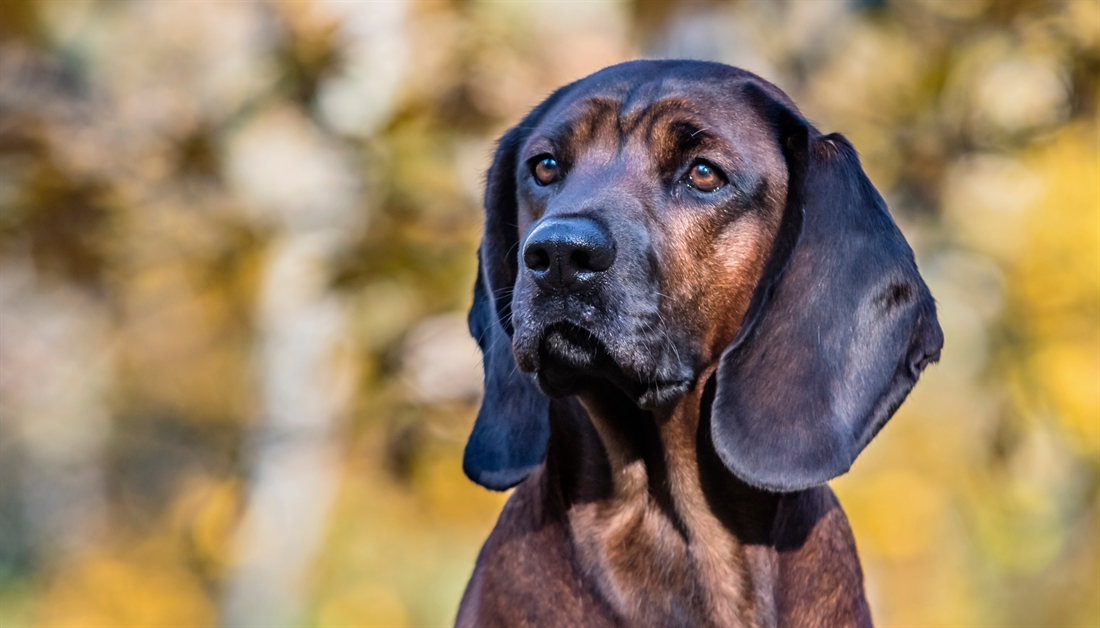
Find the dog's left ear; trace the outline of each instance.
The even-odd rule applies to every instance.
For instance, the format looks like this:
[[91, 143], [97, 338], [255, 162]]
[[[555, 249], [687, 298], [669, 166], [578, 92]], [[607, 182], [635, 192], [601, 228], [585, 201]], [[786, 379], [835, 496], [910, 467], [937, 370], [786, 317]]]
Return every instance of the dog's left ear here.
[[717, 387], [711, 411], [711, 434], [717, 454], [734, 474], [751, 485], [774, 491], [794, 491], [823, 483], [849, 470], [852, 462], [898, 408], [926, 365], [938, 359], [943, 340], [932, 298], [915, 265], [913, 253], [893, 221], [884, 202], [862, 170], [855, 150], [840, 134], [822, 136], [794, 110], [751, 82], [745, 89], [749, 99], [774, 126], [787, 161], [789, 173], [787, 204], [775, 245], [737, 337], [722, 355], [716, 376]]

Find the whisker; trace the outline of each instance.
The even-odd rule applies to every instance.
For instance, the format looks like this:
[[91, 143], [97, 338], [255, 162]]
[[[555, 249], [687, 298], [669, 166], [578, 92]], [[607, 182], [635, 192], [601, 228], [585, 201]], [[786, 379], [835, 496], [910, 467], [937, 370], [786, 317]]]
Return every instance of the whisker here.
[[677, 364], [682, 367], [684, 365], [675, 343], [668, 334], [665, 322], [659, 310], [656, 312], [661, 325], [661, 332], [670, 347], [675, 355], [676, 356]]

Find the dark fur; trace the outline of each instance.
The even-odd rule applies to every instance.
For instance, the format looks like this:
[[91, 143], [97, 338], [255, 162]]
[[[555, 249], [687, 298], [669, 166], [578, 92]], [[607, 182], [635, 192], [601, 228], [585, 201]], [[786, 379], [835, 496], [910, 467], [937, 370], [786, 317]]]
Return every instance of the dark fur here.
[[[843, 472], [899, 406], [926, 364], [938, 358], [942, 338], [931, 297], [914, 264], [911, 252], [844, 137], [817, 133], [780, 90], [750, 73], [713, 63], [650, 61], [618, 65], [558, 90], [502, 138], [487, 183], [485, 232], [469, 325], [484, 354], [486, 395], [466, 451], [464, 470], [476, 482], [499, 491], [518, 484], [482, 552], [457, 617], [460, 626], [870, 626], [855, 544], [843, 513], [825, 482]], [[567, 287], [552, 287], [526, 267], [521, 251], [534, 226], [581, 219], [612, 239], [615, 263]], [[726, 185], [707, 195], [684, 186], [683, 176], [695, 158], [704, 158], [725, 172]], [[549, 153], [560, 163], [565, 178], [549, 186], [534, 185], [530, 165]]]

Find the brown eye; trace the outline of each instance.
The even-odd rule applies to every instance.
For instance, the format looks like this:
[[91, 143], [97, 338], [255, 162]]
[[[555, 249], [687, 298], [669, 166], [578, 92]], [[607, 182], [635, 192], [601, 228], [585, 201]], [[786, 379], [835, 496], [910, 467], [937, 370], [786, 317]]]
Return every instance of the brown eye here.
[[717, 168], [705, 162], [697, 162], [687, 174], [687, 183], [692, 187], [702, 192], [707, 193], [717, 191], [725, 182], [725, 178]]
[[543, 186], [551, 184], [561, 179], [561, 170], [557, 161], [550, 157], [546, 157], [535, 163], [533, 170], [533, 174], [538, 184]]

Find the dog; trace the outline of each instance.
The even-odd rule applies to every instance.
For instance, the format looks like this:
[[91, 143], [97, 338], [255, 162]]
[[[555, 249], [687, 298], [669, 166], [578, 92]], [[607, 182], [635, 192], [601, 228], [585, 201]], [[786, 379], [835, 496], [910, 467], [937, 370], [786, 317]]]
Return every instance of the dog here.
[[455, 620], [461, 627], [580, 626], [840, 627], [872, 625], [853, 533], [827, 481], [843, 473], [898, 408], [927, 364], [938, 359], [943, 341], [932, 297], [917, 270], [912, 252], [845, 137], [819, 133], [779, 88], [746, 71], [715, 63], [690, 61], [636, 61], [612, 66], [554, 92], [501, 138], [487, 177], [484, 230], [469, 326], [483, 353], [485, 394], [464, 454], [464, 471], [475, 483], [498, 491], [516, 486], [482, 550]]

